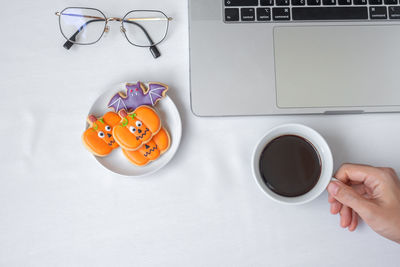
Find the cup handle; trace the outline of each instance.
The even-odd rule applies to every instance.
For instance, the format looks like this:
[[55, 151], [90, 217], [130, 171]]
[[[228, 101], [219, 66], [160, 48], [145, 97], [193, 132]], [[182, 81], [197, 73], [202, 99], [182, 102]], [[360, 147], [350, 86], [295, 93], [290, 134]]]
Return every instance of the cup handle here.
[[337, 178], [333, 177], [331, 178], [331, 182], [334, 181], [339, 181]]

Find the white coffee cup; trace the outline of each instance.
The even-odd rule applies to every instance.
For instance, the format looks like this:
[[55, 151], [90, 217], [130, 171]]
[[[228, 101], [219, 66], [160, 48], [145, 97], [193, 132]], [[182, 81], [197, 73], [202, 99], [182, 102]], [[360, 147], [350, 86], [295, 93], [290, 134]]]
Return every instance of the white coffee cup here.
[[[272, 129], [260, 140], [253, 153], [252, 164], [253, 175], [255, 178], [257, 183], [262, 191], [273, 200], [279, 203], [296, 205], [297, 204], [303, 204], [311, 201], [318, 197], [325, 190], [332, 178], [333, 166], [333, 160], [331, 151], [325, 139], [316, 131], [306, 126], [299, 124], [285, 124]], [[262, 152], [269, 142], [283, 135], [293, 135], [301, 137], [309, 141], [315, 148], [319, 155], [321, 163], [321, 173], [317, 184], [308, 192], [303, 195], [292, 197], [288, 197], [277, 194], [267, 187], [260, 173], [259, 163]]]

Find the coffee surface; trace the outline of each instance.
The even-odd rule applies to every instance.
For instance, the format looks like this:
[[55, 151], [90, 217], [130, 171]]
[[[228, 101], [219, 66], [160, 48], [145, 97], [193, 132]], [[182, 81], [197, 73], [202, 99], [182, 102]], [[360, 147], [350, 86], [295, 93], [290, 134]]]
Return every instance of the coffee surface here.
[[310, 191], [317, 183], [321, 174], [321, 164], [319, 155], [312, 144], [304, 138], [293, 135], [285, 135], [274, 139], [265, 147], [261, 154], [259, 167], [262, 178], [267, 186], [274, 192], [280, 195], [288, 197], [293, 197], [302, 195]]

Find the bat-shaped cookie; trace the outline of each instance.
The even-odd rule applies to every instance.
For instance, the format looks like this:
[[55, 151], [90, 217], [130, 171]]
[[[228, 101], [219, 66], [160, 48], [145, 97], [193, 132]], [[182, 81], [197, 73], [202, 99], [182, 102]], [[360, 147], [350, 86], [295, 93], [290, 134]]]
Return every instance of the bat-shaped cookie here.
[[160, 83], [149, 83], [147, 88], [143, 83], [139, 82], [135, 84], [126, 83], [126, 93], [119, 92], [112, 97], [108, 104], [108, 107], [114, 109], [115, 112], [119, 112], [122, 108], [128, 112], [135, 110], [138, 107], [142, 105], [154, 106], [160, 99], [164, 97], [168, 89], [167, 85]]

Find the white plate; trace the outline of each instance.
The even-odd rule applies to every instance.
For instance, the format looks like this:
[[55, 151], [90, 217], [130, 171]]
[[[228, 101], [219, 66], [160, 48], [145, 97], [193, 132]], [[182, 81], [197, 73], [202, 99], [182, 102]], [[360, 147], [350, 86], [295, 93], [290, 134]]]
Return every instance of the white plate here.
[[[126, 159], [120, 148], [115, 149], [111, 154], [105, 157], [95, 157], [98, 162], [106, 168], [115, 173], [128, 176], [141, 176], [148, 175], [155, 172], [165, 166], [173, 157], [178, 149], [182, 133], [182, 127], [180, 115], [173, 101], [167, 96], [158, 102], [154, 108], [159, 115], [162, 121], [162, 125], [169, 133], [171, 141], [170, 148], [155, 161], [151, 162], [145, 166], [135, 166]], [[125, 83], [118, 85], [102, 94], [93, 104], [89, 112], [97, 117], [103, 116], [107, 111], [113, 111], [112, 109], [107, 107], [109, 101], [113, 95], [119, 92], [125, 92], [126, 90]], [[87, 123], [86, 130], [89, 126]]]

